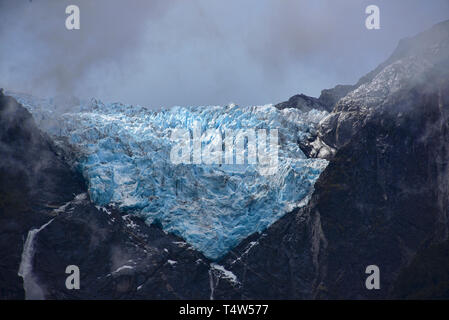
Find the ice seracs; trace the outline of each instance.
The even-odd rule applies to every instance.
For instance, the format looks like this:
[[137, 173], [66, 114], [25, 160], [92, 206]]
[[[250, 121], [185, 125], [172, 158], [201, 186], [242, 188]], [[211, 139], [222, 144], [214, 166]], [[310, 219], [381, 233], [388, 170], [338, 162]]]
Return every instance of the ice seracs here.
[[[328, 112], [313, 109], [305, 113], [295, 109], [279, 110], [271, 105], [247, 107], [236, 106], [178, 107], [156, 112], [144, 107], [119, 104], [105, 104], [96, 100], [73, 108], [71, 112], [58, 113], [50, 101], [39, 100], [39, 105], [33, 105], [33, 100], [28, 97], [21, 100], [46, 131], [55, 137], [63, 137], [78, 151], [76, 160], [87, 181], [90, 197], [99, 206], [114, 204], [127, 213], [142, 216], [149, 224], [156, 223], [166, 231], [181, 236], [190, 245], [212, 259], [218, 259], [250, 234], [262, 231], [293, 208], [304, 204], [322, 170], [326, 167], [328, 161], [321, 159], [306, 159], [297, 142], [313, 134], [317, 124]], [[170, 161], [170, 155], [174, 142], [171, 138], [173, 130], [182, 129], [191, 130], [197, 124], [204, 133], [211, 129], [220, 132], [246, 130], [278, 130], [279, 147], [276, 170], [268, 175], [260, 174], [257, 163], [229, 164], [175, 164]], [[203, 139], [202, 144], [207, 147], [211, 140]]]

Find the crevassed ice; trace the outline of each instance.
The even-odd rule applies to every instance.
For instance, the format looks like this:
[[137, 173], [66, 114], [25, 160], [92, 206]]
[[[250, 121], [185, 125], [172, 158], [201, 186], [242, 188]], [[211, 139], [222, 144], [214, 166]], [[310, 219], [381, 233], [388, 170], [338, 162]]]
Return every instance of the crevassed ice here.
[[[304, 113], [296, 109], [279, 110], [271, 105], [252, 107], [227, 106], [189, 107], [178, 107], [156, 112], [143, 107], [118, 104], [104, 104], [96, 100], [79, 107], [75, 111], [57, 116], [48, 105], [38, 106], [21, 99], [49, 133], [65, 137], [80, 150], [78, 162], [87, 180], [90, 196], [99, 205], [113, 204], [130, 213], [142, 216], [149, 223], [159, 223], [164, 230], [181, 236], [192, 246], [212, 259], [218, 259], [252, 233], [261, 232], [286, 213], [306, 202], [316, 180], [328, 162], [322, 159], [307, 159], [297, 145], [298, 140], [305, 139], [314, 130], [316, 125], [327, 113], [314, 110]], [[200, 124], [204, 131], [213, 128], [221, 130], [230, 129], [279, 129], [279, 153], [278, 168], [274, 175], [266, 176], [260, 175], [256, 165], [236, 165], [172, 164], [170, 160], [170, 152], [174, 142], [169, 138], [174, 128], [192, 129], [195, 122]]]

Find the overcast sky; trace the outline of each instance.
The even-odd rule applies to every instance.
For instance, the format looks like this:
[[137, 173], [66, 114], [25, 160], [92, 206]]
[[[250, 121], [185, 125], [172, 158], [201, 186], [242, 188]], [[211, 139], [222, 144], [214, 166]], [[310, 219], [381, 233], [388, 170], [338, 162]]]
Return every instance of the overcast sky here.
[[[184, 0], [0, 0], [0, 86], [10, 90], [26, 92], [45, 97], [57, 95], [73, 95], [83, 98], [96, 97], [106, 101], [117, 101], [156, 107], [160, 106], [226, 104], [232, 102], [243, 105], [278, 103], [297, 93], [318, 96], [321, 90], [340, 84], [352, 84], [388, 57], [401, 38], [413, 35], [449, 18], [449, 0]], [[65, 7], [70, 4], [77, 4], [81, 12], [81, 30], [68, 31], [65, 27]], [[367, 30], [365, 26], [365, 7], [373, 3], [380, 7], [381, 30]]]

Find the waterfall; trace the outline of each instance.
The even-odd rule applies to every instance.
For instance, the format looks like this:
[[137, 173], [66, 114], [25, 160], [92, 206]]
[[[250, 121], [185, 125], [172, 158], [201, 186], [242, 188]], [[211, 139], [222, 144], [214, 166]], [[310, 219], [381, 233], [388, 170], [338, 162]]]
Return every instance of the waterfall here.
[[21, 261], [18, 273], [19, 276], [23, 278], [23, 283], [25, 294], [25, 300], [44, 300], [44, 293], [42, 289], [39, 285], [37, 280], [33, 274], [33, 269], [34, 247], [34, 241], [38, 233], [50, 224], [54, 220], [52, 219], [37, 229], [31, 229], [28, 233], [28, 235], [24, 245]]
[[214, 284], [213, 273], [211, 269], [209, 269], [208, 274], [209, 272], [209, 276], [210, 292], [210, 300], [214, 300]]

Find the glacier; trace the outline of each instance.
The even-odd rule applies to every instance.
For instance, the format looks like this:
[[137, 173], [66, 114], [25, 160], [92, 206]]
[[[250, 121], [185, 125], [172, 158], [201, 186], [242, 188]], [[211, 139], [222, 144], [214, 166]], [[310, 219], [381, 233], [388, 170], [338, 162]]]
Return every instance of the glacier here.
[[[251, 234], [263, 231], [286, 213], [307, 203], [315, 182], [328, 163], [325, 159], [308, 159], [298, 146], [298, 141], [309, 138], [319, 123], [328, 113], [314, 109], [308, 112], [292, 109], [279, 110], [272, 105], [243, 107], [239, 105], [178, 107], [156, 111], [149, 108], [118, 103], [105, 103], [94, 99], [62, 110], [50, 99], [37, 99], [27, 95], [11, 94], [29, 110], [42, 129], [57, 139], [63, 139], [76, 149], [76, 163], [87, 180], [90, 197], [98, 206], [115, 205], [126, 213], [140, 216], [149, 224], [157, 224], [166, 232], [176, 234], [213, 261], [217, 260]], [[278, 166], [273, 175], [261, 175], [256, 164], [173, 164], [170, 160], [170, 152], [175, 142], [170, 138], [174, 129], [190, 129], [198, 123], [202, 130], [214, 129], [223, 132], [227, 130], [258, 129], [279, 130]]]

